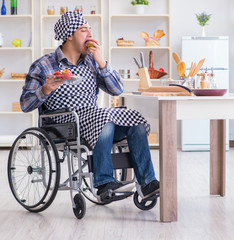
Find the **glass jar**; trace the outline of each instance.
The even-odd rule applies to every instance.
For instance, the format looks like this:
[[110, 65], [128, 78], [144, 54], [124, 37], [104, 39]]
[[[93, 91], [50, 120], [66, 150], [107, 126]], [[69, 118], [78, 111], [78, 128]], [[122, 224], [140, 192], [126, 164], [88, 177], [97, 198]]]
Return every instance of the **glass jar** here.
[[64, 15], [63, 14], [68, 11], [68, 7], [66, 6], [61, 6], [60, 9], [60, 15]]
[[210, 82], [209, 77], [207, 73], [206, 73], [204, 74], [203, 75], [203, 76], [200, 81], [200, 88], [202, 89], [206, 89], [210, 88]]
[[76, 6], [75, 9], [76, 11], [80, 11], [83, 12], [83, 8], [81, 4], [80, 6]]
[[54, 15], [55, 14], [55, 10], [54, 6], [48, 6], [47, 10], [47, 14], [50, 15]]
[[90, 14], [96, 14], [96, 6], [94, 5], [92, 6], [90, 6]]

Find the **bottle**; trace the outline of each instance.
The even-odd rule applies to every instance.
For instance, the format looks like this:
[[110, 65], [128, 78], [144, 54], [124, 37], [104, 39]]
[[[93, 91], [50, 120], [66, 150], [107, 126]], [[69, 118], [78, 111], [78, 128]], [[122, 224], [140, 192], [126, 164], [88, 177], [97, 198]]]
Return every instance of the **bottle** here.
[[6, 15], [6, 9], [5, 4], [5, 0], [3, 0], [1, 10], [1, 15]]
[[17, 15], [17, 0], [11, 0], [11, 15]]

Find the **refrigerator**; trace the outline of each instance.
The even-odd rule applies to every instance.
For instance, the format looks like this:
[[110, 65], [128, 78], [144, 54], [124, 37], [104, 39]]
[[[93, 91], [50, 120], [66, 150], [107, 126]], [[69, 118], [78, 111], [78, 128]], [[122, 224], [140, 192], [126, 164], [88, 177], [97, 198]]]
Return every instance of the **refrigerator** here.
[[[201, 70], [208, 70], [210, 73], [212, 68], [215, 75], [215, 81], [217, 85], [217, 88], [229, 89], [229, 37], [225, 36], [213, 37], [201, 37], [183, 36], [182, 39], [182, 52], [181, 56], [182, 60], [186, 63], [186, 74], [188, 74], [190, 67], [192, 61], [198, 63], [200, 59], [206, 58]], [[209, 151], [210, 147], [210, 125], [209, 120], [181, 120], [181, 137], [182, 151]], [[229, 125], [227, 120], [226, 127], [226, 150], [229, 150]]]

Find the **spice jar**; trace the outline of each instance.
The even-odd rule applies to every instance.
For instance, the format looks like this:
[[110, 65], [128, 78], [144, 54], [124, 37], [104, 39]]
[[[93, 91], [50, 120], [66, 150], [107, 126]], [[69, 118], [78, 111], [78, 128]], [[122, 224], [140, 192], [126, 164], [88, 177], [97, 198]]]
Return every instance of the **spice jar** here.
[[96, 6], [90, 6], [90, 14], [96, 14]]
[[203, 78], [201, 79], [200, 84], [200, 88], [202, 89], [206, 89], [210, 88], [210, 84], [209, 77], [207, 73], [205, 73]]
[[47, 14], [50, 15], [54, 15], [55, 14], [55, 10], [54, 6], [48, 6], [47, 10]]
[[81, 4], [79, 7], [77, 5], [75, 8], [76, 11], [80, 11], [83, 12], [83, 8]]
[[60, 15], [62, 15], [66, 12], [68, 11], [68, 7], [67, 6], [64, 6], [60, 7]]

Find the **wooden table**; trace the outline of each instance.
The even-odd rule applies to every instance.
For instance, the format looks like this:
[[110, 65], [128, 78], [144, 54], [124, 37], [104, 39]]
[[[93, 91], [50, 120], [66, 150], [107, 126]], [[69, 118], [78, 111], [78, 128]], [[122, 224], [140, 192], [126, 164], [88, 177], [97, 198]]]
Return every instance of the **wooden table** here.
[[159, 135], [160, 177], [160, 220], [163, 222], [177, 221], [177, 120], [192, 119], [210, 119], [210, 195], [216, 195], [225, 196], [225, 179], [226, 153], [225, 155], [226, 148], [225, 144], [226, 132], [226, 119], [234, 119], [234, 95], [229, 95], [221, 97], [210, 97], [184, 96], [180, 97], [168, 96], [144, 96], [132, 94], [122, 94], [121, 98], [128, 98], [147, 99], [159, 102], [159, 109], [153, 109], [159, 112]]

